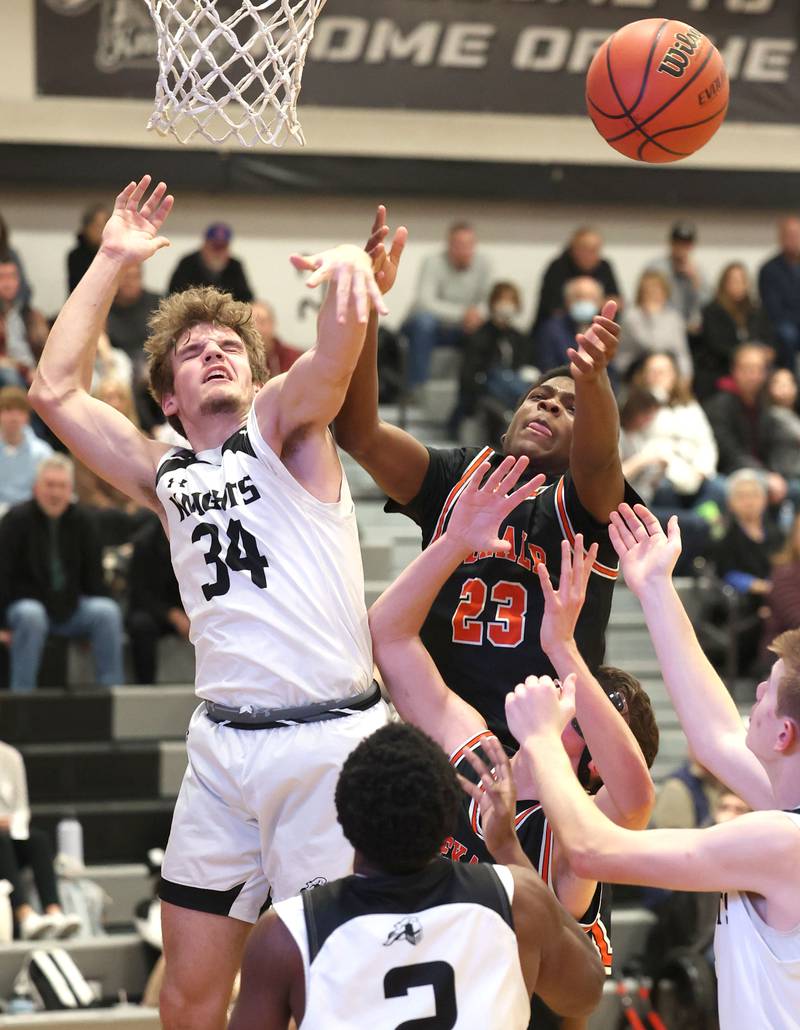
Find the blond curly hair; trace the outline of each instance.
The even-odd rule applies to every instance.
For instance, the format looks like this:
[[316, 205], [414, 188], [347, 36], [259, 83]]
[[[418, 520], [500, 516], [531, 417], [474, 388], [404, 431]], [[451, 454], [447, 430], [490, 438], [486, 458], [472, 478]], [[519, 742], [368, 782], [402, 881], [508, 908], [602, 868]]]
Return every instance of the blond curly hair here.
[[[185, 331], [198, 324], [208, 323], [229, 328], [235, 331], [244, 344], [255, 386], [264, 384], [268, 377], [264, 342], [253, 324], [251, 305], [235, 301], [231, 294], [212, 287], [194, 287], [163, 299], [149, 320], [150, 334], [144, 345], [147, 360], [150, 393], [160, 406], [165, 393], [172, 392], [174, 385], [172, 358], [178, 341]], [[169, 423], [176, 431], [186, 436], [178, 415], [168, 416]]]

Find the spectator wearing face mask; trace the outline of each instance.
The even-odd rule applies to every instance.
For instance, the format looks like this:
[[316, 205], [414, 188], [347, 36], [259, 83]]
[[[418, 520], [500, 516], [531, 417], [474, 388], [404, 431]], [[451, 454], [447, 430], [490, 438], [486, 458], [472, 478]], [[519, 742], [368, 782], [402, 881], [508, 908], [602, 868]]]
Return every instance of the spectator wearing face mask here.
[[640, 278], [635, 305], [627, 308], [621, 321], [622, 329], [616, 363], [617, 371], [624, 376], [632, 372], [648, 353], [663, 352], [672, 354], [676, 359], [681, 377], [690, 381], [693, 375], [693, 365], [688, 343], [686, 322], [682, 314], [670, 304], [670, 285], [664, 275], [657, 271], [646, 271]]
[[456, 436], [461, 418], [474, 415], [480, 397], [489, 396], [504, 410], [515, 406], [526, 387], [539, 373], [533, 366], [531, 339], [519, 331], [514, 324], [520, 313], [521, 305], [519, 290], [514, 283], [503, 281], [494, 284], [489, 295], [489, 318], [467, 340], [462, 369], [458, 402], [450, 421], [450, 428]]
[[571, 279], [565, 284], [563, 302], [564, 312], [552, 315], [542, 325], [536, 337], [535, 355], [538, 366], [544, 370], [568, 364], [567, 349], [575, 346], [575, 335], [586, 331], [595, 315], [599, 314], [605, 300], [603, 290], [597, 279], [587, 275]]

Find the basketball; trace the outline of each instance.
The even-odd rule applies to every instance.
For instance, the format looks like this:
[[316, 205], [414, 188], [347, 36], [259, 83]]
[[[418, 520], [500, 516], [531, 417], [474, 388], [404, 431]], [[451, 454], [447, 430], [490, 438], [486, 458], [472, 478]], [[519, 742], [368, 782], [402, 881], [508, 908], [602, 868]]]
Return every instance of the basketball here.
[[597, 51], [587, 72], [586, 97], [588, 112], [597, 130], [613, 148], [632, 159], [650, 163], [674, 162], [691, 155], [707, 143], [722, 123], [728, 107], [729, 85], [725, 65], [716, 47], [700, 32], [681, 21], [652, 18], [630, 23], [612, 35]]

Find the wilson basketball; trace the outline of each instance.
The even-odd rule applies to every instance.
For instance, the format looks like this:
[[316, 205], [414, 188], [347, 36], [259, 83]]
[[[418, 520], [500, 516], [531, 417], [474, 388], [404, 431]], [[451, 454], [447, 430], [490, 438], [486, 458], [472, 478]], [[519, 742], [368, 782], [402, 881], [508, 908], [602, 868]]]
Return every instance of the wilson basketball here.
[[653, 18], [630, 23], [612, 35], [595, 54], [587, 74], [586, 95], [588, 112], [597, 130], [613, 148], [633, 159], [651, 163], [673, 162], [689, 156], [707, 143], [722, 123], [728, 106], [729, 84], [725, 67], [719, 52], [703, 34], [681, 21]]

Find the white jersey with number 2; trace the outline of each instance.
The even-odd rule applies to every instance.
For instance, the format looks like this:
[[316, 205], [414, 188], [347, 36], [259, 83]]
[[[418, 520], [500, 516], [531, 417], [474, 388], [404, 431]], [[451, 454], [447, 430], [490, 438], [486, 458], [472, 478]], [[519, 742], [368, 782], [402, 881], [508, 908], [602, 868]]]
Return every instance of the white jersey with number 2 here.
[[347, 697], [368, 687], [372, 678], [372, 653], [364, 595], [363, 573], [354, 508], [344, 473], [338, 502], [321, 502], [299, 484], [261, 436], [253, 407], [245, 424], [218, 448], [199, 452], [176, 448], [166, 454], [157, 469], [157, 494], [167, 516], [172, 560], [196, 653], [196, 692], [200, 697], [234, 707], [284, 708]]

